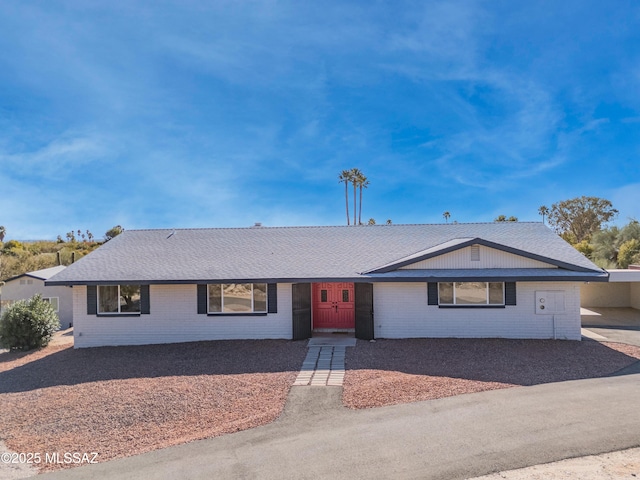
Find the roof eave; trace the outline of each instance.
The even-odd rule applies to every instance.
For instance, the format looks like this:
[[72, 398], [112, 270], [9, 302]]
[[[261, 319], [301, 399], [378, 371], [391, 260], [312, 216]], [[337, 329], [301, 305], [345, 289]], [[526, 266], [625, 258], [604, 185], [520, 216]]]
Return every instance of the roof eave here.
[[217, 279], [190, 279], [140, 280], [63, 281], [45, 282], [45, 286], [88, 286], [111, 285], [170, 285], [232, 283], [312, 283], [351, 282], [355, 283], [392, 282], [396, 283], [473, 281], [500, 282], [506, 281], [531, 282], [535, 281], [546, 282], [558, 281], [563, 282], [573, 281], [578, 282], [608, 282], [608, 275], [597, 272], [586, 273], [582, 275], [559, 275], [555, 276], [528, 274], [524, 275], [486, 274], [459, 276], [431, 274], [405, 277], [386, 274], [367, 274], [350, 277], [289, 277], [267, 278]]

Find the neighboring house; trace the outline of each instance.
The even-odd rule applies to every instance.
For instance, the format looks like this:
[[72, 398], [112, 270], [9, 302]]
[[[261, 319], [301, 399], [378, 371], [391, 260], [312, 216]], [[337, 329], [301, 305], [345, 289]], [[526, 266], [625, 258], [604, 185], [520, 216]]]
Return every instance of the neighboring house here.
[[68, 328], [72, 325], [73, 319], [73, 292], [71, 288], [64, 286], [45, 286], [45, 281], [57, 274], [65, 270], [66, 266], [57, 266], [49, 268], [30, 272], [10, 278], [5, 283], [1, 290], [1, 305], [3, 309], [16, 301], [30, 298], [36, 294], [40, 294], [43, 298], [51, 303], [59, 317], [62, 330]]
[[47, 285], [73, 286], [75, 347], [178, 342], [219, 339], [308, 338], [316, 331], [351, 331], [357, 338], [480, 337], [580, 339], [580, 285], [584, 282], [606, 282], [608, 275], [541, 223], [510, 222], [482, 224], [463, 224], [194, 229], [174, 230], [127, 230], [47, 281]]

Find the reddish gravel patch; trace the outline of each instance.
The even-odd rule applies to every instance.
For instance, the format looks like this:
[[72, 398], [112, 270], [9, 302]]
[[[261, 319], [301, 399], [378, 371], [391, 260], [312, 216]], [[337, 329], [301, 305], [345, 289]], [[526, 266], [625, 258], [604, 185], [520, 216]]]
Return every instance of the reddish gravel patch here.
[[522, 385], [528, 385], [605, 376], [630, 365], [640, 358], [640, 347], [614, 343], [601, 343], [593, 341], [576, 342], [545, 340], [466, 339], [410, 339], [406, 340], [382, 340], [372, 343], [358, 341], [356, 348], [347, 348], [343, 401], [348, 408], [368, 408], [440, 398], [462, 394]]
[[[55, 346], [28, 353], [0, 353], [0, 408], [1, 439], [15, 452], [77, 452], [99, 452], [99, 461], [137, 454], [160, 448], [246, 429], [272, 422], [279, 416], [307, 351], [305, 342], [266, 341], [226, 341], [128, 347], [110, 347], [75, 350], [67, 346]], [[59, 469], [65, 465], [47, 464], [41, 470]]]

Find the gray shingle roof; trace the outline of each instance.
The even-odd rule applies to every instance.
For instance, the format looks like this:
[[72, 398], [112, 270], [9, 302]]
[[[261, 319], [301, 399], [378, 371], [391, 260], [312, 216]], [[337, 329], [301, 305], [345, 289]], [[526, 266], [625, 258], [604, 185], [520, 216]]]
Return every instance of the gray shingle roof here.
[[28, 276], [42, 280], [46, 280], [66, 269], [66, 266], [56, 266], [48, 268], [29, 272], [9, 278], [7, 282], [20, 278], [24, 276]]
[[[603, 271], [541, 223], [506, 222], [502, 223], [410, 225], [229, 228], [164, 230], [127, 230], [51, 279], [47, 284], [144, 283], [190, 283], [210, 281], [246, 281], [267, 280], [294, 281], [339, 280], [377, 278], [363, 273], [405, 259], [443, 244], [454, 245], [461, 239], [479, 238], [512, 249], [529, 252], [533, 255], [562, 263], [566, 270], [583, 271], [585, 277], [602, 275]], [[394, 277], [391, 272], [384, 275], [386, 279]]]

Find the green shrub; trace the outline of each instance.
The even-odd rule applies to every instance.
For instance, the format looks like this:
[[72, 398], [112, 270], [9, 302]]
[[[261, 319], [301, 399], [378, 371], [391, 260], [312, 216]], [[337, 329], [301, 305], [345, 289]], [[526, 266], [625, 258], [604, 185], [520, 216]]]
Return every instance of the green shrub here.
[[618, 263], [620, 267], [624, 269], [628, 268], [628, 266], [636, 261], [640, 252], [640, 240], [636, 239], [631, 239], [621, 244], [618, 255]]
[[0, 321], [0, 347], [16, 350], [26, 350], [47, 346], [53, 334], [60, 326], [58, 317], [52, 305], [42, 299], [40, 295], [36, 295], [28, 300], [21, 300], [13, 304], [3, 311]]

